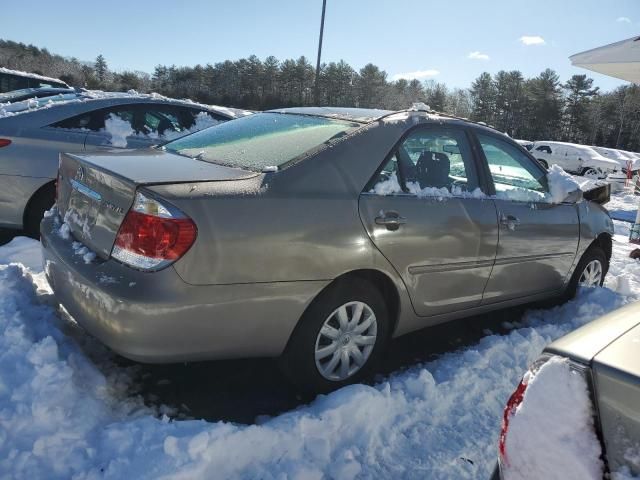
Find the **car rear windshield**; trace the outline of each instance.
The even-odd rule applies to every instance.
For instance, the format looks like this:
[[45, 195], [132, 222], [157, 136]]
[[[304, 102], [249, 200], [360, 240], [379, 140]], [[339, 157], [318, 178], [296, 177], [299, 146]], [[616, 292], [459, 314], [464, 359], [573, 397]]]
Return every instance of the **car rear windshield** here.
[[331, 140], [342, 136], [361, 125], [353, 122], [313, 116], [276, 113], [260, 113], [221, 124], [181, 138], [163, 145], [166, 150], [210, 162], [241, 168], [260, 171], [269, 167], [278, 167], [315, 148]]
[[26, 111], [36, 110], [45, 107], [51, 106], [58, 103], [67, 102], [74, 100], [78, 100], [81, 98], [75, 93], [71, 93], [67, 94], [63, 94], [40, 98], [34, 98], [17, 102], [3, 107], [4, 112], [18, 113]]

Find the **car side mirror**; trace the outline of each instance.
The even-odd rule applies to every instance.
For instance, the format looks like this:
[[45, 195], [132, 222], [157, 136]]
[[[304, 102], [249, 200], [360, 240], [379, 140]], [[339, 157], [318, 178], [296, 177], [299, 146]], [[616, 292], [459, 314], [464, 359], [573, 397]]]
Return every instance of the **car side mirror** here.
[[575, 203], [573, 204], [580, 202], [583, 198], [583, 191], [580, 189], [570, 191], [567, 195], [563, 200], [562, 203]]

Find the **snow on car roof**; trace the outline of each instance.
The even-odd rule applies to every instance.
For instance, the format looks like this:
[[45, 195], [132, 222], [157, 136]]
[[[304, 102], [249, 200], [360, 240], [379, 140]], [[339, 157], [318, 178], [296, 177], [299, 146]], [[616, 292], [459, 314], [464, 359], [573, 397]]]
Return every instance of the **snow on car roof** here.
[[0, 73], [2, 73], [26, 77], [44, 81], [61, 83], [68, 86], [65, 82], [59, 79], [45, 76], [33, 73], [9, 69], [4, 67], [0, 67]]
[[536, 141], [535, 144], [538, 145], [549, 145], [568, 146], [597, 153], [592, 146], [573, 143], [568, 142], [554, 141]]
[[394, 111], [377, 109], [355, 108], [327, 107], [295, 107], [293, 108], [285, 108], [269, 110], [269, 112], [306, 115], [320, 116], [325, 117], [358, 122], [361, 123], [368, 123], [395, 112]]
[[149, 94], [139, 93], [133, 89], [126, 92], [106, 92], [98, 90], [83, 90], [75, 93], [65, 94], [49, 97], [35, 99], [31, 99], [13, 103], [4, 104], [0, 104], [0, 118], [12, 116], [71, 103], [95, 101], [97, 100], [120, 99], [124, 98], [131, 99], [138, 99], [148, 101], [154, 101], [171, 102], [183, 104], [188, 104], [200, 107], [203, 109], [223, 114], [233, 118], [249, 115], [253, 113], [251, 111], [220, 106], [203, 104], [195, 102], [189, 99], [176, 99], [164, 96], [154, 92]]

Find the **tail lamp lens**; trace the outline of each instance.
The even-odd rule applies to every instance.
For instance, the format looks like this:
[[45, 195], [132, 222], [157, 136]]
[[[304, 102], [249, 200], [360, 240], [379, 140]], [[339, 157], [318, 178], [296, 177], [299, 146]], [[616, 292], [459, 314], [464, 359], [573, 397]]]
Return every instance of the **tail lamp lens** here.
[[197, 234], [196, 224], [188, 217], [174, 208], [138, 192], [133, 205], [126, 215], [119, 229], [112, 253], [112, 257], [130, 266], [143, 270], [158, 270], [176, 261], [186, 253], [195, 241]]

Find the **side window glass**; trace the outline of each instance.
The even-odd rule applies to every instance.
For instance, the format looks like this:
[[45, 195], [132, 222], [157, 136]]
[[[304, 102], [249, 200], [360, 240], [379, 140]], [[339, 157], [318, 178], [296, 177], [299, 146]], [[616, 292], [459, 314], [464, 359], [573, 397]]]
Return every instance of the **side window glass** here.
[[400, 145], [372, 182], [371, 191], [382, 196], [397, 193], [412, 194], [421, 197], [438, 197], [482, 195], [479, 189], [471, 151], [464, 132], [456, 129], [428, 128], [420, 128], [413, 131]]
[[476, 134], [488, 163], [495, 187], [497, 197], [499, 198], [517, 201], [548, 201], [548, 192], [546, 176], [523, 152], [506, 142], [491, 136]]
[[546, 153], [551, 154], [552, 152], [549, 146], [541, 145], [543, 146], [538, 146], [536, 149], [536, 151], [540, 151]]
[[135, 110], [129, 107], [121, 108], [109, 108], [94, 111], [91, 115], [90, 125], [90, 129], [98, 133], [107, 137], [109, 144], [115, 147], [125, 148], [128, 142], [127, 138], [136, 135]]
[[148, 131], [147, 135], [151, 138], [158, 138], [164, 141], [171, 140], [209, 127], [220, 123], [220, 120], [206, 112], [199, 110], [175, 106], [167, 106], [166, 105], [147, 109], [145, 115], [145, 125]]
[[55, 128], [60, 128], [68, 130], [72, 130], [87, 131], [91, 130], [91, 113], [84, 113], [86, 114], [77, 115], [60, 121], [52, 124], [49, 126]]

